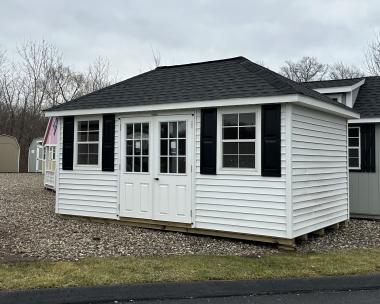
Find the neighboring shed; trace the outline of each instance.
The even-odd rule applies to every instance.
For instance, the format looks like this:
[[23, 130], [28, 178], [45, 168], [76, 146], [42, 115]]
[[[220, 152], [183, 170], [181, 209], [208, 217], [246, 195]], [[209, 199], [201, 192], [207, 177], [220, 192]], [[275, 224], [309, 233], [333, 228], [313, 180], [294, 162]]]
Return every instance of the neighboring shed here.
[[6, 135], [2, 134], [4, 135], [0, 135], [0, 173], [19, 172], [19, 163], [20, 151], [20, 147], [16, 138], [12, 136]]
[[56, 151], [58, 143], [59, 137], [59, 130], [58, 132], [59, 123], [58, 119], [54, 117], [49, 119], [46, 131], [43, 140], [43, 165], [44, 183], [44, 187], [55, 191], [56, 185], [56, 177], [57, 173], [56, 160], [57, 151]]
[[296, 237], [339, 223], [348, 219], [347, 119], [360, 117], [346, 106], [256, 64], [243, 57], [222, 60], [156, 68], [156, 69], [47, 110], [46, 115], [59, 119], [58, 169], [56, 187], [56, 212], [61, 214], [121, 220], [148, 227], [266, 241], [292, 246]]
[[352, 102], [346, 103], [360, 114], [360, 119], [355, 119], [349, 121], [350, 187], [350, 212], [352, 217], [359, 217], [380, 219], [380, 77], [377, 76], [359, 78], [328, 81], [321, 81], [306, 83], [307, 86], [321, 93], [330, 95], [334, 94], [338, 99], [343, 101], [351, 99]]
[[28, 172], [31, 173], [41, 173], [42, 171], [43, 159], [43, 148], [42, 141], [43, 143], [43, 138], [34, 138], [32, 142], [29, 147], [28, 156]]

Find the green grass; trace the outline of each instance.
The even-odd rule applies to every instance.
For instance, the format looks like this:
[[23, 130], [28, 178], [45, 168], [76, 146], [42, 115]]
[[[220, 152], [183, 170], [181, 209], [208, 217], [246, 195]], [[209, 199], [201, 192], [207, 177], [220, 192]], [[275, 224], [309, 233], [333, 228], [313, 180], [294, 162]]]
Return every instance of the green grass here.
[[250, 257], [216, 256], [177, 256], [155, 257], [126, 257], [104, 258], [89, 258], [78, 261], [69, 261], [47, 262], [43, 261], [18, 263], [0, 264], [0, 290], [39, 288], [100, 285], [130, 283], [173, 281], [225, 280], [257, 279], [295, 277], [310, 277], [324, 275], [344, 275], [380, 272], [380, 249], [363, 250], [340, 251], [325, 253], [312, 253], [306, 254], [293, 252], [276, 254], [260, 258]]

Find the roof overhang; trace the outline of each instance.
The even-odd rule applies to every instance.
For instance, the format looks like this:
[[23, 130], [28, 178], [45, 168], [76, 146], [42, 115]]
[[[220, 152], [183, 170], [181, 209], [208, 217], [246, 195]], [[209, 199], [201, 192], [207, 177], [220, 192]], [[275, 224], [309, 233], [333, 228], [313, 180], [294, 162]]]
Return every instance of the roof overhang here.
[[380, 123], [380, 118], [362, 118], [358, 119], [349, 119], [348, 122], [352, 124], [356, 124], [369, 123]]
[[291, 94], [285, 95], [259, 97], [236, 98], [226, 99], [222, 99], [206, 101], [180, 102], [176, 103], [166, 103], [158, 104], [140, 105], [124, 107], [119, 107], [99, 108], [52, 111], [45, 111], [45, 117], [66, 116], [74, 116], [116, 113], [126, 113], [147, 112], [169, 110], [194, 109], [198, 108], [252, 105], [280, 103], [296, 103], [311, 108], [317, 109], [321, 111], [330, 113], [347, 118], [358, 118], [361, 116], [348, 108], [337, 105], [327, 103], [314, 98], [309, 97], [299, 94]]
[[365, 78], [350, 86], [339, 86], [335, 87], [319, 88], [312, 89], [322, 94], [344, 93], [351, 92], [363, 85], [365, 83]]

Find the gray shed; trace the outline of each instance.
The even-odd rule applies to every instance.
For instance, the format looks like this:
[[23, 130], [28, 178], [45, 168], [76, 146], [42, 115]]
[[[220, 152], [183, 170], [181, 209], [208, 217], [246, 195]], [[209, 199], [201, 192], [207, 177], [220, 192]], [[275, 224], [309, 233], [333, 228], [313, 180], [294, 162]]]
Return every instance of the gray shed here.
[[42, 138], [35, 138], [32, 142], [29, 147], [28, 158], [28, 172], [31, 173], [42, 172], [43, 151]]
[[8, 135], [2, 134], [0, 137], [0, 173], [15, 172], [19, 172], [19, 165], [20, 147], [16, 138]]

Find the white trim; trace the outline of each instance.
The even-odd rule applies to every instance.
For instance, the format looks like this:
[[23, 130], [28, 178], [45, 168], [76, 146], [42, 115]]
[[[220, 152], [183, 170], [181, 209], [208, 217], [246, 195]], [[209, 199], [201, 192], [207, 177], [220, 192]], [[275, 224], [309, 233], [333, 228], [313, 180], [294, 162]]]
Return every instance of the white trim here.
[[349, 119], [348, 122], [350, 124], [368, 123], [380, 123], [380, 117], [378, 118], [370, 118], [354, 119]]
[[272, 96], [260, 97], [235, 98], [204, 101], [183, 102], [158, 104], [143, 105], [124, 107], [118, 107], [96, 108], [59, 111], [45, 111], [45, 117], [79, 115], [90, 115], [112, 113], [127, 113], [148, 111], [149, 112], [163, 110], [171, 110], [192, 109], [208, 107], [242, 106], [247, 105], [256, 105], [274, 103], [283, 103], [294, 102], [303, 103], [325, 112], [330, 112], [342, 116], [350, 118], [359, 118], [360, 116], [351, 110], [335, 105], [324, 102], [317, 99], [298, 94], [291, 94], [287, 95]]
[[[101, 165], [102, 157], [102, 131], [103, 125], [102, 116], [81, 116], [79, 117], [75, 117], [74, 120], [74, 149], [73, 170], [97, 170], [101, 171], [102, 167]], [[78, 122], [83, 121], [89, 121], [91, 120], [98, 120], [99, 122], [99, 129], [98, 150], [98, 164], [96, 165], [81, 165], [83, 164], [78, 165], [77, 162], [78, 155], [77, 154], [77, 147], [78, 143], [77, 138], [78, 126]]]
[[365, 79], [362, 79], [362, 80], [350, 86], [331, 87], [317, 88], [312, 89], [323, 94], [336, 93], [340, 93], [351, 92], [356, 89], [363, 85], [365, 83]]
[[286, 191], [285, 195], [286, 211], [286, 234], [289, 239], [293, 238], [293, 218], [292, 189], [293, 185], [292, 180], [292, 144], [293, 146], [292, 139], [292, 108], [293, 108], [292, 104], [287, 104], [285, 107], [285, 132], [286, 160], [285, 187]]
[[[348, 128], [348, 132], [350, 128], [351, 129], [358, 129], [358, 146], [352, 147], [350, 147], [349, 142], [350, 136], [349, 138], [349, 133], [347, 135], [348, 145], [347, 143], [348, 151], [348, 162], [349, 170], [360, 170], [361, 168], [361, 130], [360, 126], [349, 126]], [[349, 164], [349, 150], [351, 149], [358, 149], [358, 156], [359, 166], [357, 167], [350, 167]], [[355, 136], [354, 138], [356, 138]]]
[[[217, 111], [217, 174], [229, 174], [252, 175], [261, 175], [261, 107], [257, 106], [250, 106], [248, 107], [218, 108]], [[222, 164], [223, 164], [222, 153], [222, 114], [248, 113], [253, 111], [256, 115], [256, 121], [255, 128], [256, 132], [255, 145], [255, 168], [224, 168]]]

